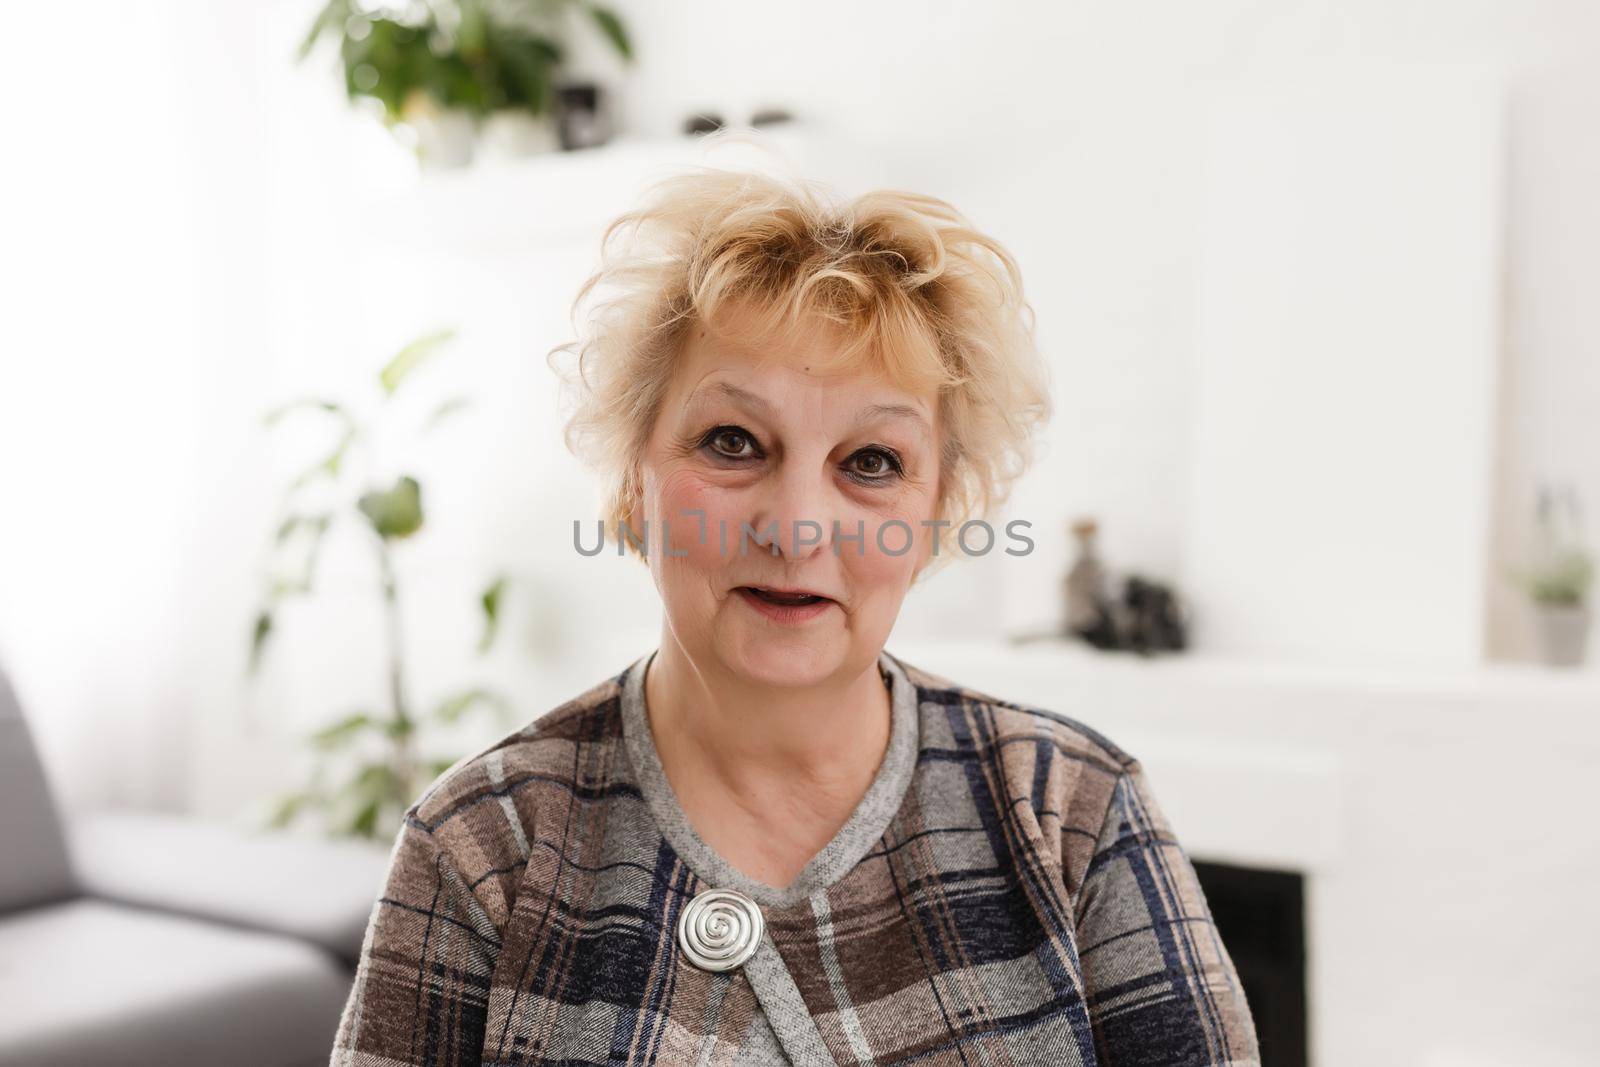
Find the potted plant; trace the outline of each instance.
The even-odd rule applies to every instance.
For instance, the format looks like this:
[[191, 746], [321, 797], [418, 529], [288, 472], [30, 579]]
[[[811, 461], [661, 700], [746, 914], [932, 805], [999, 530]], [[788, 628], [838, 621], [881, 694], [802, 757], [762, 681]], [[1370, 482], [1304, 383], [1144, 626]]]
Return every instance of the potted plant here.
[[[276, 628], [283, 600], [313, 593], [319, 550], [331, 527], [345, 522], [359, 526], [372, 550], [373, 592], [380, 602], [383, 630], [382, 699], [372, 707], [349, 711], [307, 737], [315, 758], [310, 784], [279, 799], [269, 823], [284, 827], [312, 810], [321, 810], [325, 830], [333, 834], [388, 840], [398, 831], [400, 816], [424, 788], [460, 757], [435, 737], [474, 714], [493, 713], [500, 727], [509, 725], [510, 705], [499, 693], [479, 683], [462, 684], [421, 705], [411, 691], [400, 622], [401, 580], [394, 558], [424, 526], [422, 485], [411, 475], [352, 469], [351, 453], [367, 456], [376, 426], [358, 417], [355, 405], [311, 397], [280, 406], [265, 415], [266, 426], [277, 427], [289, 418], [319, 419], [328, 423], [330, 449], [289, 484], [269, 545], [266, 593], [251, 628], [248, 672], [254, 676]], [[453, 335], [443, 330], [407, 344], [378, 375], [378, 423], [388, 420], [389, 400]], [[476, 652], [487, 653], [495, 639], [508, 579], [495, 575], [475, 596], [484, 621]], [[417, 431], [424, 433], [468, 405], [458, 396], [433, 406]]]
[[1593, 559], [1582, 540], [1581, 517], [1575, 493], [1569, 487], [1562, 490], [1541, 489], [1537, 513], [1537, 541], [1534, 564], [1514, 574], [1533, 601], [1541, 655], [1546, 663], [1556, 666], [1580, 666], [1584, 661], [1591, 621], [1588, 595], [1593, 577]]
[[402, 4], [377, 0], [329, 0], [316, 17], [298, 52], [302, 62], [325, 36], [338, 40], [348, 98], [374, 100], [386, 125], [413, 140], [419, 160], [425, 168], [459, 166], [471, 161], [476, 141], [489, 154], [516, 155], [557, 147], [558, 86], [567, 54], [567, 33], [574, 22], [588, 22], [625, 62], [634, 54], [623, 20], [609, 8], [589, 0], [411, 0]]

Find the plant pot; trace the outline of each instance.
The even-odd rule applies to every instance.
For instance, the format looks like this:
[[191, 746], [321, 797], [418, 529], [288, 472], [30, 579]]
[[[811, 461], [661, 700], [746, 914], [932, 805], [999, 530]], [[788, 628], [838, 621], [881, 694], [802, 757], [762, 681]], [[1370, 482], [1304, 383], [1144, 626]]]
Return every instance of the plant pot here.
[[1534, 606], [1540, 651], [1543, 661], [1550, 666], [1571, 667], [1581, 666], [1584, 662], [1591, 620], [1591, 612], [1586, 604], [1570, 603], [1535, 602]]
[[491, 161], [506, 161], [555, 151], [560, 148], [556, 123], [550, 115], [534, 115], [524, 111], [507, 111], [492, 112], [483, 122], [478, 132], [476, 153], [478, 158]]
[[463, 167], [471, 161], [474, 146], [475, 126], [472, 114], [462, 109], [441, 107], [432, 97], [421, 91], [413, 91], [402, 106], [401, 119], [413, 132], [415, 137], [414, 150], [420, 165], [424, 170], [443, 170]]

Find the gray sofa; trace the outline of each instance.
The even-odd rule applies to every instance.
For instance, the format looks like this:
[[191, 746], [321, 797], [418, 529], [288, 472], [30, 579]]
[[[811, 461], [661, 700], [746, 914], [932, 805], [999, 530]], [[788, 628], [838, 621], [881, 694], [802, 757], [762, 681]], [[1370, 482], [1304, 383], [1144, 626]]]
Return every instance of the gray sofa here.
[[340, 1011], [350, 989], [366, 923], [382, 886], [389, 851], [375, 845], [242, 831], [179, 816], [152, 813], [104, 812], [61, 818], [11, 685], [0, 671], [0, 1067], [190, 1067], [321, 1067], [328, 1062]]

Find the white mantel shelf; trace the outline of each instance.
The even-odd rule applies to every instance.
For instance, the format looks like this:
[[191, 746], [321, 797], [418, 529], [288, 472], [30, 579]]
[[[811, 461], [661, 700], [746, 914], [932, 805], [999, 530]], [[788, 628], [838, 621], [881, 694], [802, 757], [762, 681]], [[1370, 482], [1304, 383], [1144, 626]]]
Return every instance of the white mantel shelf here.
[[889, 642], [888, 649], [957, 681], [967, 681], [939, 669], [938, 664], [956, 665], [1005, 679], [1007, 671], [1020, 671], [1024, 677], [1061, 675], [1172, 684], [1286, 686], [1346, 692], [1470, 697], [1533, 698], [1542, 706], [1567, 707], [1600, 715], [1600, 666], [1558, 668], [1529, 664], [1495, 663], [1457, 669], [1354, 664], [1346, 666], [1233, 657], [1187, 651], [1149, 656], [1102, 652], [1077, 641], [1036, 640], [1017, 644], [931, 641]]
[[803, 166], [824, 142], [800, 124], [787, 124], [752, 135], [735, 132], [721, 139], [687, 136], [656, 138], [623, 137], [596, 148], [539, 154], [519, 159], [477, 162], [455, 169], [422, 172], [397, 188], [355, 204], [352, 213], [357, 233], [380, 244], [470, 256], [526, 253], [564, 242], [584, 243], [596, 238], [610, 221], [633, 205], [641, 192], [653, 181], [700, 166], [745, 168], [782, 167], [784, 159]]

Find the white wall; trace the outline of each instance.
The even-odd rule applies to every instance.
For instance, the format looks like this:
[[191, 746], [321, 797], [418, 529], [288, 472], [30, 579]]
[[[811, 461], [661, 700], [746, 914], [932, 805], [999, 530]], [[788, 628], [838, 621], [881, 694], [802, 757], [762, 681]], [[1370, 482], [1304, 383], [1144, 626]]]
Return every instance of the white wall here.
[[185, 564], [201, 503], [198, 493], [199, 412], [212, 402], [206, 365], [235, 354], [216, 349], [202, 293], [216, 249], [195, 207], [207, 197], [212, 160], [199, 151], [191, 116], [183, 32], [175, 4], [150, 4], [134, 19], [119, 4], [80, 4], [74, 17], [106, 28], [104, 33], [74, 33], [70, 56], [39, 43], [62, 38], [61, 13], [34, 6], [7, 12], [7, 31], [17, 46], [4, 66], [5, 97], [14, 102], [0, 210], [4, 215], [4, 339], [0, 360], [0, 651], [51, 757], [79, 761], [82, 773], [66, 785], [73, 793], [101, 798], [123, 795], [174, 805], [185, 801], [186, 783], [171, 762], [182, 741], [174, 715], [186, 699], [184, 616], [193, 606], [181, 592], [190, 579]]
[[[641, 65], [627, 88], [628, 109], [640, 128], [667, 131], [689, 110], [709, 107], [736, 119], [774, 101], [900, 154], [904, 179], [947, 196], [1015, 246], [1040, 308], [1040, 331], [1056, 362], [1059, 409], [1046, 458], [1017, 503], [1065, 541], [1060, 517], [1089, 510], [1100, 514], [1115, 563], [1167, 577], [1181, 576], [1185, 477], [1193, 411], [1196, 296], [1200, 275], [1206, 121], [1215, 89], [1292, 76], [1309, 66], [1356, 71], [1371, 65], [1474, 67], [1503, 71], [1508, 86], [1510, 159], [1504, 214], [1509, 255], [1504, 328], [1510, 345], [1500, 387], [1506, 455], [1495, 498], [1496, 560], [1486, 564], [1492, 609], [1486, 652], [1493, 658], [1530, 658], [1524, 606], [1500, 577], [1525, 540], [1538, 475], [1571, 477], [1600, 515], [1600, 428], [1595, 348], [1600, 306], [1584, 297], [1586, 279], [1600, 274], [1600, 207], [1592, 196], [1600, 130], [1589, 118], [1600, 57], [1600, 8], [1582, 2], [1350, 2], [1093, 4], [815, 3], [804, 9], [728, 1], [690, 5], [626, 4], [641, 41]], [[1049, 619], [1054, 587], [1025, 568], [1010, 568], [1007, 611], [1016, 626]], [[1591, 515], [1590, 538], [1600, 537], [1600, 519]]]
[[1492, 513], [1495, 390], [1499, 360], [1504, 96], [1498, 72], [1417, 64], [1395, 67], [1374, 63], [1244, 83], [1216, 100], [1209, 126], [1203, 247], [1198, 281], [1187, 511], [1183, 515], [1185, 584], [1197, 606], [1197, 649], [1274, 660], [1472, 666], [1480, 662], [1488, 598], [1483, 577]]

